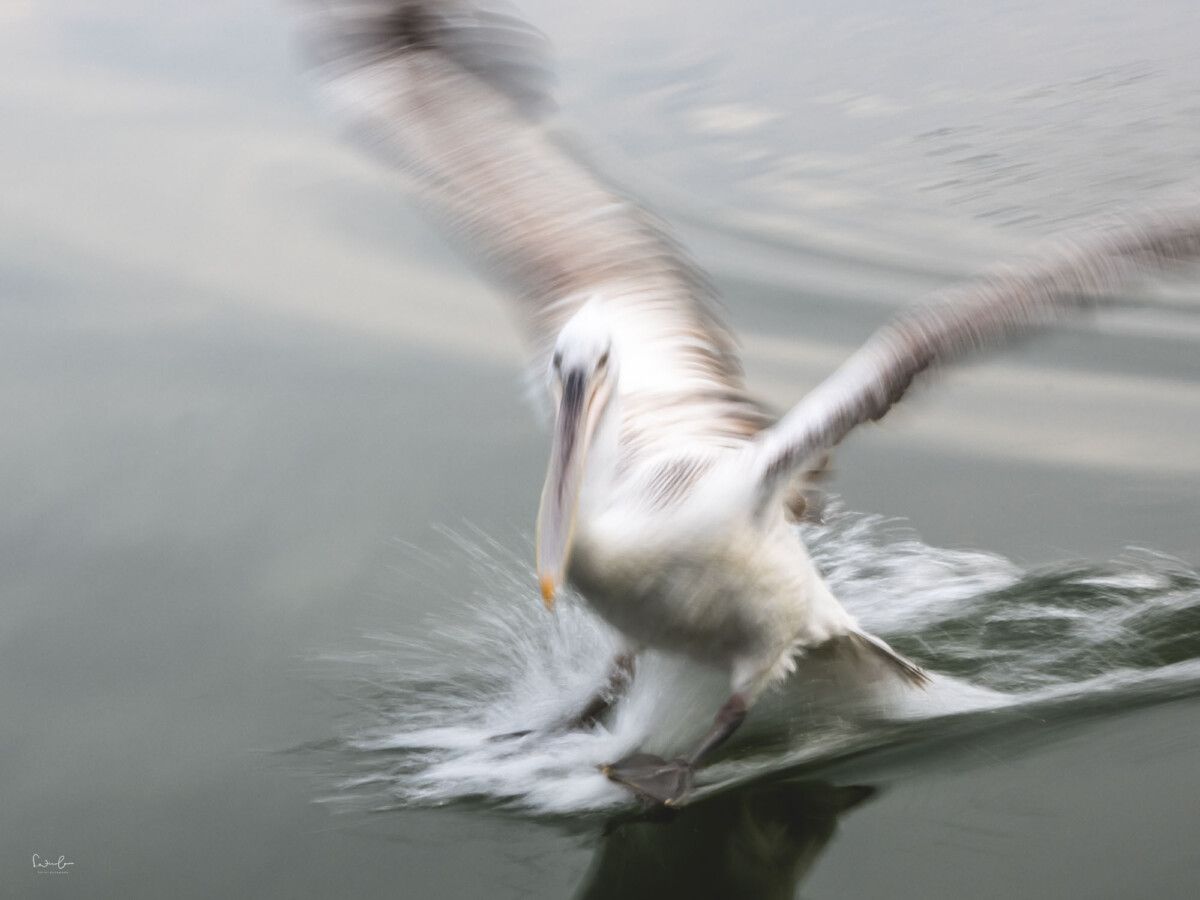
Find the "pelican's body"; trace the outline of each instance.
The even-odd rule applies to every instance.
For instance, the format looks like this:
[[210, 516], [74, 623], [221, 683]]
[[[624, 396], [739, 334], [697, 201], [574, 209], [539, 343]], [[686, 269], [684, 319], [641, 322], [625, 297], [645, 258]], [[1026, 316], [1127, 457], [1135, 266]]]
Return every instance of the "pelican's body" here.
[[[732, 692], [748, 705], [810, 649], [854, 634], [908, 680], [921, 680], [917, 669], [877, 639], [866, 637], [828, 589], [784, 513], [783, 500], [761, 506], [756, 443], [770, 418], [747, 397], [729, 390], [728, 378], [703, 365], [692, 373], [686, 394], [661, 374], [686, 369], [686, 354], [680, 362], [645, 353], [647, 323], [633, 331], [619, 287], [607, 286], [586, 299], [559, 332], [545, 377], [559, 407], [539, 522], [538, 567], [547, 601], [565, 575], [596, 612], [624, 636], [631, 652], [647, 647], [675, 653], [730, 672]], [[708, 420], [695, 416], [697, 408], [714, 414]]]
[[746, 688], [787, 672], [792, 655], [850, 632], [855, 624], [827, 588], [794, 532], [781, 518], [765, 529], [744, 522], [709, 520], [677, 532], [669, 516], [635, 518], [619, 507], [598, 515], [595, 524], [580, 524], [568, 577], [594, 610], [634, 644], [680, 653], [698, 662], [736, 672], [734, 684]]
[[569, 580], [597, 613], [636, 645], [678, 652], [704, 664], [739, 670], [747, 678], [757, 678], [777, 668], [782, 672], [793, 652], [823, 643], [854, 628], [854, 622], [828, 590], [780, 507], [759, 523], [749, 512], [707, 501], [707, 492], [715, 499], [728, 493], [721, 490], [722, 462], [733, 463], [733, 451], [719, 452], [710, 472], [700, 477], [690, 490], [661, 504], [646, 501], [663, 471], [671, 472], [689, 459], [684, 447], [679, 455], [650, 462], [624, 482], [610, 485], [610, 492], [581, 497], [573, 551], [568, 570]]
[[[730, 672], [731, 694], [699, 748], [672, 763], [638, 754], [607, 769], [611, 776], [650, 798], [672, 803], [688, 790], [691, 769], [736, 729], [759, 693], [814, 647], [846, 646], [909, 684], [924, 684], [924, 672], [860, 629], [824, 584], [784, 513], [785, 499], [814, 464], [857, 425], [882, 417], [924, 369], [1076, 310], [1092, 297], [1112, 294], [1133, 277], [1200, 254], [1200, 217], [1195, 202], [1062, 241], [1025, 267], [998, 269], [963, 287], [947, 291], [882, 329], [781, 419], [771, 414], [748, 393], [733, 339], [714, 312], [709, 284], [650, 215], [599, 179], [539, 118], [545, 104], [541, 36], [507, 12], [460, 0], [326, 0], [314, 11], [316, 47], [332, 98], [408, 169], [424, 198], [491, 266], [516, 299], [530, 341], [532, 368], [555, 412], [550, 459], [538, 516], [537, 579], [548, 607], [565, 579], [628, 641], [617, 672], [629, 673], [633, 654], [646, 646], [674, 652]], [[578, 721], [591, 722], [603, 703], [592, 703]]]

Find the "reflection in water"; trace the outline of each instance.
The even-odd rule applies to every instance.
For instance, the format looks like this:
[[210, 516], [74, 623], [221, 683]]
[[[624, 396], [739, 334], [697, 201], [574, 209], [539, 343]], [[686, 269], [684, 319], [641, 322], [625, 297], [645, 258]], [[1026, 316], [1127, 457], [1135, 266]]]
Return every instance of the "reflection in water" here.
[[867, 785], [836, 786], [829, 783], [784, 779], [721, 794], [687, 806], [670, 818], [634, 818], [612, 822], [602, 839], [599, 850], [576, 897], [591, 900], [679, 897], [696, 898], [789, 898], [834, 835], [840, 816], [876, 795], [876, 789]]

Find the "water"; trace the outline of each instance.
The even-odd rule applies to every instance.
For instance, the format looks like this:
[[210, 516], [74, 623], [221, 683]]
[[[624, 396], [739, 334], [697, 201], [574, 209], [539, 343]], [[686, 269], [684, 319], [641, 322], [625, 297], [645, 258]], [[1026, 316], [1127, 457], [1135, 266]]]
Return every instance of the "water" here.
[[[1199, 668], [1200, 375], [1194, 277], [1156, 285], [1137, 310], [1084, 323], [957, 372], [838, 451], [831, 488], [840, 505], [829, 527], [805, 532], [837, 590], [862, 621], [940, 674], [927, 693], [846, 706], [787, 687], [770, 697], [674, 822], [644, 821], [592, 768], [651, 735], [667, 744], [704, 723], [720, 686], [662, 659], [644, 665], [629, 702], [602, 730], [516, 745], [484, 738], [554, 719], [602, 669], [606, 635], [572, 602], [550, 619], [528, 586], [529, 539], [546, 447], [520, 392], [520, 348], [501, 301], [404, 205], [402, 185], [339, 142], [297, 72], [284, 9], [266, 4], [65, 1], [3, 8], [4, 203], [0, 208], [3, 616], [0, 620], [0, 891], [10, 896], [888, 896], [1193, 897], [1198, 889], [1195, 733]], [[612, 5], [588, 9], [531, 0], [522, 6], [560, 48], [562, 112], [611, 170], [657, 204], [720, 285], [754, 385], [779, 407], [793, 401], [900, 303], [1112, 203], [1147, 198], [1193, 177], [1200, 126], [1194, 47], [1200, 28], [1193, 5], [1015, 7], [749, 4]], [[31, 853], [75, 863], [67, 875], [34, 874]]]
[[[1177, 560], [1141, 551], [1106, 565], [1076, 564], [1028, 571], [989, 553], [933, 549], [886, 520], [838, 512], [803, 531], [815, 558], [839, 597], [863, 624], [938, 673], [923, 692], [877, 684], [858, 697], [823, 684], [819, 693], [797, 678], [763, 703], [730, 754], [704, 771], [696, 797], [722, 793], [744, 782], [821, 766], [847, 755], [866, 756], [912, 741], [932, 745], [1007, 723], [1074, 719], [1200, 693], [1200, 577]], [[333, 745], [335, 759], [363, 770], [336, 783], [330, 802], [358, 800], [374, 810], [479, 799], [520, 812], [562, 817], [629, 806], [629, 796], [598, 773], [599, 766], [647, 746], [668, 754], [684, 749], [723, 698], [724, 679], [708, 679], [687, 662], [649, 655], [622, 705], [598, 728], [564, 732], [559, 729], [603, 682], [618, 645], [614, 635], [577, 600], [550, 618], [528, 602], [529, 566], [496, 545], [449, 534], [454, 546], [436, 557], [435, 572], [456, 549], [484, 587], [451, 616], [444, 611], [427, 626], [425, 639], [378, 634], [376, 651], [333, 660], [359, 688], [361, 721]]]

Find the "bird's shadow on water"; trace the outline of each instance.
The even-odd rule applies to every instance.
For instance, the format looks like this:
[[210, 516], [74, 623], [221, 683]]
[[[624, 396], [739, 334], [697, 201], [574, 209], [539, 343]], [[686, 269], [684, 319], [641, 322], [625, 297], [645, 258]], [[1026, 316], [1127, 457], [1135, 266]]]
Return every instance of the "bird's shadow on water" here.
[[658, 898], [677, 896], [693, 898], [719, 897], [790, 898], [836, 832], [839, 817], [875, 796], [877, 788], [863, 785], [837, 786], [828, 782], [785, 777], [756, 783], [702, 799], [670, 814], [661, 811], [615, 817], [603, 828], [594, 857], [574, 896], [579, 900]]

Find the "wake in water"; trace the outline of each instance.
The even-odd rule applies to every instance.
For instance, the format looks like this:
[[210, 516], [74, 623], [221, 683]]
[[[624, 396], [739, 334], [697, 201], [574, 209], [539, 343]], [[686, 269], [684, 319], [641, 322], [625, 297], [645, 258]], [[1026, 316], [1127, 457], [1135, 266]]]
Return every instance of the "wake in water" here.
[[[875, 685], [815, 689], [798, 675], [762, 702], [719, 761], [701, 771], [695, 797], [796, 766], [817, 766], [873, 749], [987, 727], [988, 716], [1043, 713], [1050, 705], [1092, 715], [1117, 703], [1145, 702], [1200, 692], [1200, 575], [1175, 559], [1137, 550], [1105, 566], [1077, 565], [1027, 571], [992, 553], [931, 548], [895, 520], [836, 511], [825, 526], [801, 526], [803, 538], [835, 593], [864, 626], [937, 674], [927, 691]], [[727, 688], [723, 675], [653, 653], [642, 654], [632, 688], [600, 725], [572, 732], [560, 728], [605, 681], [617, 636], [575, 599], [548, 616], [533, 595], [528, 548], [513, 552], [485, 535], [448, 533], [454, 555], [472, 567], [478, 590], [414, 638], [372, 634], [373, 650], [329, 658], [345, 667], [365, 710], [347, 729], [335, 751], [341, 774], [331, 800], [382, 806], [431, 805], [473, 799], [549, 815], [627, 805], [632, 798], [596, 769], [637, 749], [671, 755], [704, 731]]]

